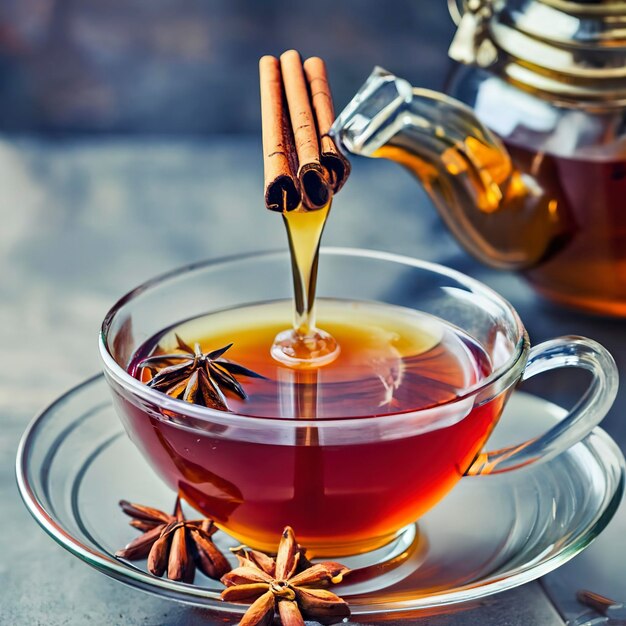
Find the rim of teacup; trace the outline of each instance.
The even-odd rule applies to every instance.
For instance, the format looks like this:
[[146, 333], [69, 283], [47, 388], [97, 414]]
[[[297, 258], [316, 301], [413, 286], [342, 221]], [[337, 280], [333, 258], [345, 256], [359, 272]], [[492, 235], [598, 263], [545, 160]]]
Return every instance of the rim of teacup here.
[[[168, 411], [202, 420], [229, 425], [243, 424], [248, 428], [270, 424], [309, 428], [314, 424], [317, 428], [326, 428], [338, 425], [360, 424], [381, 419], [399, 418], [406, 419], [425, 417], [431, 422], [434, 414], [456, 406], [467, 404], [467, 400], [485, 392], [491, 386], [497, 387], [497, 391], [485, 398], [485, 402], [499, 394], [521, 376], [525, 362], [524, 356], [529, 351], [529, 340], [524, 326], [516, 310], [505, 298], [483, 283], [459, 271], [440, 264], [390, 252], [348, 247], [321, 247], [320, 254], [378, 259], [424, 270], [449, 277], [481, 296], [507, 310], [516, 325], [517, 341], [509, 357], [488, 376], [453, 399], [433, 407], [377, 416], [326, 417], [319, 419], [296, 420], [279, 416], [251, 416], [234, 412], [228, 412], [188, 403], [171, 397], [147, 386], [128, 373], [126, 369], [118, 364], [109, 349], [107, 340], [108, 332], [117, 313], [127, 304], [145, 292], [168, 281], [201, 269], [216, 268], [248, 260], [284, 256], [289, 253], [285, 250], [255, 251], [196, 262], [153, 277], [125, 294], [109, 309], [102, 323], [99, 335], [99, 351], [105, 374], [133, 396], [148, 402], [162, 410]], [[179, 422], [171, 422], [179, 427], [184, 425]], [[193, 430], [194, 426], [185, 426]]]

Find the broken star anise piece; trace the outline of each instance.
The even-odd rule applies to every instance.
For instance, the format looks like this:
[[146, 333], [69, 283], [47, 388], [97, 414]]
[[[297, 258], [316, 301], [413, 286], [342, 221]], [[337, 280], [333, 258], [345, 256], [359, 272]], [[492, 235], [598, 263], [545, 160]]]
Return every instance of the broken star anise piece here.
[[277, 612], [284, 626], [304, 626], [304, 617], [324, 623], [340, 621], [350, 615], [349, 605], [338, 596], [324, 588], [333, 583], [339, 583], [349, 571], [345, 566], [334, 562], [318, 563], [300, 571], [298, 565], [303, 553], [297, 543], [293, 530], [287, 526], [283, 532], [275, 560], [257, 551], [240, 549], [236, 552], [240, 565], [222, 577], [222, 581], [227, 587], [220, 595], [225, 602], [252, 603], [240, 622], [240, 626], [253, 626], [270, 624]]
[[259, 374], [241, 365], [223, 358], [224, 353], [232, 347], [232, 342], [224, 347], [204, 354], [198, 342], [192, 348], [177, 335], [175, 335], [180, 353], [162, 354], [154, 354], [140, 361], [139, 368], [150, 370], [152, 377], [146, 384], [150, 387], [187, 402], [222, 410], [229, 410], [224, 392], [229, 391], [245, 401], [247, 394], [235, 376], [245, 376], [257, 378], [265, 378]]
[[162, 576], [167, 570], [167, 577], [173, 580], [188, 582], [193, 580], [196, 566], [208, 577], [218, 580], [232, 568], [225, 557], [214, 544], [212, 538], [217, 529], [211, 519], [191, 520], [185, 519], [179, 497], [177, 497], [174, 514], [170, 515], [162, 511], [123, 500], [119, 502], [123, 512], [132, 517], [130, 525], [143, 531], [142, 535], [131, 542], [123, 549], [116, 552], [117, 557], [129, 560], [139, 560], [147, 557], [148, 570], [155, 576]]

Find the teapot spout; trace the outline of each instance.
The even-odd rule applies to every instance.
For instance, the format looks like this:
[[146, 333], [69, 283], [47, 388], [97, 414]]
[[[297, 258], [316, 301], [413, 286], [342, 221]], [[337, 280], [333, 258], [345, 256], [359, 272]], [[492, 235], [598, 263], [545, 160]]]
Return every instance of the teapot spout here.
[[349, 152], [358, 155], [391, 159], [406, 167], [424, 187], [444, 221], [460, 243], [473, 255], [489, 265], [504, 269], [524, 269], [539, 263], [549, 255], [565, 230], [558, 203], [550, 198], [531, 177], [518, 171], [500, 140], [478, 120], [471, 109], [456, 100], [437, 92], [412, 87], [409, 83], [377, 67], [335, 122], [330, 132], [336, 142]]

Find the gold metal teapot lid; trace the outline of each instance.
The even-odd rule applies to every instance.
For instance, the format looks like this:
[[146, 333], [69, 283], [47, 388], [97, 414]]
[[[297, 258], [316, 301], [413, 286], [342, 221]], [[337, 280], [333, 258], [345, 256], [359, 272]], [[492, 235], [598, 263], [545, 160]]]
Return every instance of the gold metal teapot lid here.
[[509, 81], [553, 100], [558, 100], [570, 105], [599, 104], [613, 106], [626, 104], [626, 0], [452, 0], [448, 0], [450, 11], [458, 26], [457, 32], [449, 49], [449, 56], [458, 62], [491, 68]]

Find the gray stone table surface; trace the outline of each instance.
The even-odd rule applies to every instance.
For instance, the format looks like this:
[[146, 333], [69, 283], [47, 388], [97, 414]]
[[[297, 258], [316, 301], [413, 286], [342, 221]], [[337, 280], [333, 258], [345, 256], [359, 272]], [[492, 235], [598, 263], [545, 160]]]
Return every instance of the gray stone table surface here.
[[[152, 597], [124, 586], [96, 572], [60, 548], [39, 529], [20, 501], [15, 485], [13, 464], [18, 441], [30, 418], [52, 400], [99, 369], [96, 341], [100, 321], [111, 304], [123, 293], [151, 276], [190, 262], [249, 250], [285, 247], [286, 241], [278, 217], [262, 208], [260, 147], [257, 138], [219, 138], [198, 142], [191, 141], [91, 139], [49, 142], [40, 139], [0, 137], [0, 509], [3, 518], [0, 536], [0, 624], [53, 626], [90, 624], [171, 625], [214, 623], [224, 620], [202, 611]], [[422, 191], [405, 172], [390, 163], [358, 160], [350, 183], [337, 199], [324, 243], [390, 250], [444, 263], [477, 277], [501, 292], [518, 308], [535, 343], [558, 334], [579, 333], [598, 339], [613, 352], [623, 372], [626, 367], [626, 321], [594, 318], [552, 306], [539, 300], [519, 277], [486, 269], [467, 257], [443, 228]], [[574, 590], [584, 585], [626, 601], [626, 511], [623, 505], [612, 523], [592, 547], [550, 576], [551, 587], [573, 601]], [[427, 617], [411, 616], [408, 621], [441, 626], [455, 624], [533, 625], [562, 623], [539, 583], [534, 583], [456, 612]], [[606, 429], [626, 448], [626, 389], [622, 389], [617, 403], [605, 422]], [[550, 379], [550, 393], [568, 397], [568, 377]]]

